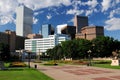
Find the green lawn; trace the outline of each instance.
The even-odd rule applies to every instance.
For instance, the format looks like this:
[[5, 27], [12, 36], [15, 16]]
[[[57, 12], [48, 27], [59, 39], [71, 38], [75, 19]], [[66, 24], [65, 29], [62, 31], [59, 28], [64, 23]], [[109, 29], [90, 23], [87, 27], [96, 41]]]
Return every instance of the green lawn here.
[[109, 64], [95, 64], [92, 66], [104, 68], [116, 69], [120, 69], [120, 66], [112, 66]]
[[4, 70], [6, 71], [0, 71], [0, 80], [53, 80], [53, 79], [38, 71], [34, 69], [22, 68], [17, 69], [19, 68], [13, 68], [15, 69]]
[[92, 66], [104, 68], [116, 69], [120, 69], [120, 66], [111, 66], [111, 60], [97, 60], [99, 61], [96, 60], [95, 62], [95, 60], [91, 62], [93, 63]]

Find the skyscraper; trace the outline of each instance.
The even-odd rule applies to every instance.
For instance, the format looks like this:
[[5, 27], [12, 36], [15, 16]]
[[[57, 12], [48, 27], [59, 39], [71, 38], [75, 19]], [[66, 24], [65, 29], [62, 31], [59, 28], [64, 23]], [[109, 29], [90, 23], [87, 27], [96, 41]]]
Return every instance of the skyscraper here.
[[76, 28], [76, 33], [78, 33], [82, 30], [80, 29], [86, 26], [88, 26], [88, 17], [84, 16], [81, 16], [75, 15], [74, 20], [74, 25]]
[[16, 20], [16, 33], [17, 35], [26, 37], [27, 35], [32, 33], [32, 29], [33, 19], [33, 11], [30, 9], [24, 6], [21, 6], [17, 8], [16, 15], [17, 15]]
[[52, 26], [50, 25], [52, 24], [45, 24], [43, 25], [42, 26], [41, 32], [43, 37], [44, 38], [48, 38], [49, 35], [53, 35], [54, 34], [54, 30]]

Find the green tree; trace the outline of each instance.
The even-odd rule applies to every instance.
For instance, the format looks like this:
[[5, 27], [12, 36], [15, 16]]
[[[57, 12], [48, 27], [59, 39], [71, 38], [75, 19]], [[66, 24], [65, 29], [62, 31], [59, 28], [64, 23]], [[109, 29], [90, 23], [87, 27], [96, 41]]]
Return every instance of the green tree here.
[[91, 45], [92, 45], [91, 41], [84, 39], [79, 39], [79, 53], [80, 57], [85, 58], [83, 57], [87, 57], [88, 53], [86, 52], [89, 50], [91, 50]]
[[59, 44], [57, 45], [52, 49], [48, 49], [46, 52], [52, 59], [57, 60], [63, 58], [63, 54], [62, 50], [63, 52], [61, 45]]
[[1, 60], [6, 61], [10, 60], [10, 56], [9, 45], [2, 43], [0, 43], [0, 54]]
[[68, 58], [77, 59], [88, 57], [88, 50], [91, 50], [91, 56], [96, 57], [107, 57], [112, 55], [112, 51], [120, 50], [120, 41], [116, 40], [112, 39], [114, 38], [109, 37], [105, 37], [101, 36], [102, 37], [98, 37], [92, 40], [92, 41], [84, 39], [76, 39], [67, 41], [61, 42], [61, 46], [60, 44], [54, 47], [54, 48], [47, 51], [52, 58], [55, 59], [60, 59], [64, 57]]
[[60, 59], [64, 57], [63, 52], [62, 46], [59, 44], [55, 47], [57, 47], [57, 53], [58, 59]]
[[91, 42], [89, 40], [83, 39], [76, 39], [68, 41], [62, 42], [61, 46], [62, 44], [63, 51], [66, 57], [76, 59], [85, 57], [87, 54], [87, 52], [90, 48], [91, 50]]
[[52, 59], [52, 49], [48, 49], [46, 52]]
[[120, 44], [120, 42], [116, 40], [114, 40], [114, 39], [110, 37], [106, 37], [102, 36], [103, 37], [97, 37], [97, 38], [92, 40], [92, 43], [96, 46], [94, 47], [95, 51], [94, 56], [97, 57], [97, 56], [100, 57], [108, 57], [112, 55], [112, 51], [117, 50], [119, 50]]
[[69, 41], [65, 41], [61, 43], [64, 55], [66, 58], [71, 58], [72, 52], [72, 47], [71, 49], [72, 45], [72, 41], [70, 39]]

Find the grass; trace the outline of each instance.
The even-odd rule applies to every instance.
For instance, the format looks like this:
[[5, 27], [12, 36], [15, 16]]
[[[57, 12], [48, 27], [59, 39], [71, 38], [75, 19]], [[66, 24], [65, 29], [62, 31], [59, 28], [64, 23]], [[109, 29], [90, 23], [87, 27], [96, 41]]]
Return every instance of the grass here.
[[[92, 61], [92, 66], [96, 67], [105, 68], [116, 69], [120, 69], [120, 66], [111, 66], [111, 60], [92, 60], [91, 63]], [[90, 62], [87, 60], [74, 60], [72, 61], [58, 61], [56, 62], [66, 64], [79, 65], [88, 65], [86, 64]]]
[[93, 64], [93, 66], [98, 67], [105, 68], [116, 69], [120, 69], [120, 66], [112, 66], [109, 64]]
[[9, 67], [11, 63], [12, 62], [6, 62], [8, 63], [4, 63], [4, 64], [6, 68], [6, 70], [0, 70], [0, 80], [54, 80], [43, 73], [35, 69], [30, 68], [32, 69], [30, 69], [26, 67]]
[[53, 80], [53, 79], [38, 71], [34, 69], [22, 68], [11, 68], [13, 69], [9, 69], [4, 71], [0, 71], [0, 80]]
[[116, 69], [120, 69], [120, 66], [111, 66], [111, 60], [99, 60], [97, 61], [92, 61], [93, 65], [92, 63], [92, 66], [104, 68]]

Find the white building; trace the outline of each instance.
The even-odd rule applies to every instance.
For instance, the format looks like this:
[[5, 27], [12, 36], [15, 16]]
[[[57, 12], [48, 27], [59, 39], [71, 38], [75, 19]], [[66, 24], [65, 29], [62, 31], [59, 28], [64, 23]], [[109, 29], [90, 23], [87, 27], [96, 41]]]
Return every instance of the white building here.
[[20, 36], [27, 36], [27, 35], [32, 33], [32, 29], [33, 19], [33, 11], [30, 9], [24, 6], [21, 6], [17, 8], [16, 11], [16, 16], [17, 14], [16, 19], [16, 34]]
[[31, 39], [26, 39], [25, 42], [25, 50], [27, 50], [37, 53], [38, 56], [39, 54], [40, 53], [44, 53], [48, 50], [46, 49], [51, 49], [52, 48], [58, 44], [62, 42], [60, 41], [64, 41], [72, 39], [67, 35], [63, 34], [58, 34], [56, 35], [49, 35], [49, 37], [47, 38]]
[[67, 24], [63, 24], [61, 25], [57, 25], [56, 30], [57, 28], [56, 32], [57, 30], [57, 34], [62, 34], [61, 31], [61, 30], [67, 26], [69, 26]]

